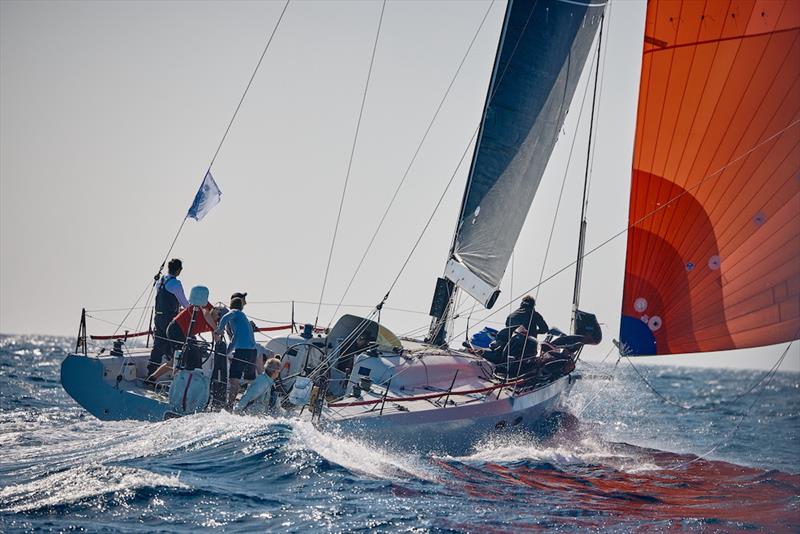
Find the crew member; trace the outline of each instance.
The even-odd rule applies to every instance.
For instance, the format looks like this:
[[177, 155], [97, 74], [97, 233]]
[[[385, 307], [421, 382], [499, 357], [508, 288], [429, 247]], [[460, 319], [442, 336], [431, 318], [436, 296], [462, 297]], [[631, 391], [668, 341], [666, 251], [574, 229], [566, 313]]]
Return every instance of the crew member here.
[[361, 332], [357, 338], [349, 343], [342, 351], [336, 365], [336, 368], [346, 373], [353, 368], [354, 360], [357, 355], [367, 350], [370, 344], [369, 338], [366, 332]]
[[520, 307], [509, 315], [505, 323], [506, 327], [510, 327], [523, 326], [531, 336], [535, 337], [541, 334], [545, 334], [550, 330], [542, 315], [535, 311], [535, 300], [531, 295], [527, 295], [521, 299]]
[[253, 380], [256, 376], [256, 370], [255, 365], [257, 352], [253, 329], [248, 318], [243, 311], [244, 303], [243, 298], [237, 297], [231, 300], [230, 310], [219, 322], [215, 330], [216, 336], [220, 337], [228, 325], [230, 326], [231, 338], [228, 349], [233, 351], [232, 360], [229, 370], [228, 390], [228, 407], [232, 408], [240, 388], [240, 381], [244, 379]]
[[279, 377], [281, 370], [281, 360], [273, 357], [268, 359], [264, 364], [265, 370], [249, 386], [245, 393], [235, 406], [234, 411], [241, 412], [250, 408], [254, 411], [259, 411], [264, 412], [272, 410], [278, 406], [277, 392], [274, 386]]
[[524, 326], [518, 326], [514, 330], [508, 342], [504, 344], [493, 343], [490, 350], [482, 353], [483, 357], [496, 365], [497, 370], [506, 373], [509, 378], [526, 374], [535, 367], [538, 350], [538, 344], [536, 338], [530, 335]]
[[[213, 331], [217, 325], [222, 307], [213, 307], [209, 302], [204, 306], [190, 305], [178, 314], [170, 323], [167, 329], [167, 336], [171, 344], [171, 352], [173, 353], [178, 350], [183, 350], [182, 359], [183, 368], [189, 370], [203, 367], [203, 360], [204, 350], [198, 343], [196, 335], [201, 333]], [[146, 380], [154, 382], [167, 371], [172, 370], [171, 362], [167, 360]]]
[[[247, 304], [246, 300], [247, 292], [236, 292], [231, 295], [230, 299], [231, 303], [235, 298], [241, 298], [243, 306]], [[233, 333], [230, 326], [226, 327], [226, 332], [229, 338], [233, 337]]]
[[184, 292], [183, 287], [178, 277], [182, 271], [182, 260], [173, 257], [168, 264], [168, 274], [161, 277], [157, 283], [157, 289], [155, 300], [153, 324], [154, 324], [154, 339], [148, 366], [148, 374], [154, 373], [161, 363], [164, 356], [169, 360], [171, 353], [171, 345], [166, 332], [168, 326], [178, 313], [181, 307], [188, 308], [189, 304]]

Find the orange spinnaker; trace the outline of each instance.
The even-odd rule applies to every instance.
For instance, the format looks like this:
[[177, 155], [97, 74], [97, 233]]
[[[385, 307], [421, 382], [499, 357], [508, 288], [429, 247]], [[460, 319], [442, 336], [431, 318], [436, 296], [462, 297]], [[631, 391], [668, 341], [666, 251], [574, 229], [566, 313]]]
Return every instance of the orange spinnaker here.
[[669, 354], [712, 351], [768, 345], [799, 338], [800, 330], [800, 0], [713, 0], [703, 1], [651, 0], [648, 5], [633, 163], [621, 339], [632, 354]]

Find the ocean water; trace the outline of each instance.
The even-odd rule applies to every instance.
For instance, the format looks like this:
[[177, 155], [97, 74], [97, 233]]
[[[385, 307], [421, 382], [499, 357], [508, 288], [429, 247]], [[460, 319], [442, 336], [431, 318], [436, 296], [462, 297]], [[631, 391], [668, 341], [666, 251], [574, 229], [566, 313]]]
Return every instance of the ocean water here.
[[0, 531], [198, 531], [213, 528], [234, 532], [386, 531], [481, 532], [561, 531], [574, 532], [686, 531], [723, 532], [750, 530], [800, 532], [800, 374], [777, 373], [767, 386], [757, 371], [700, 370], [676, 367], [640, 367], [640, 371], [669, 402], [659, 399], [628, 364], [581, 367], [584, 376], [567, 400], [560, 430], [545, 440], [525, 435], [502, 435], [480, 444], [467, 456], [416, 454], [393, 447], [374, 448], [350, 437], [319, 433], [313, 426], [291, 420], [235, 416], [224, 413], [201, 414], [160, 423], [100, 422], [85, 412], [64, 393], [59, 384], [59, 365], [73, 341], [54, 337], [0, 336]]

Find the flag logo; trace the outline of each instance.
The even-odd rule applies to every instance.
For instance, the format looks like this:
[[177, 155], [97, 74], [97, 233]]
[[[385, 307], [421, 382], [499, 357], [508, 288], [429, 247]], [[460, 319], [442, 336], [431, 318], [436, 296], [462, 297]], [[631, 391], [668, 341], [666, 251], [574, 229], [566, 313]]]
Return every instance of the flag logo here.
[[198, 221], [202, 220], [209, 211], [220, 202], [222, 194], [209, 169], [206, 174], [201, 185], [196, 194], [193, 202], [186, 216], [190, 217]]

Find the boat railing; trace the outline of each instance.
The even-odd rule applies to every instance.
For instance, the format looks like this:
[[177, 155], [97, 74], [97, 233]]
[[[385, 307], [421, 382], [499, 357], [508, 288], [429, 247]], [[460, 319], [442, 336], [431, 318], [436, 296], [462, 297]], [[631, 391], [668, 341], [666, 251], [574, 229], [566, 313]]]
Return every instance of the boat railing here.
[[[523, 381], [524, 380], [514, 380], [500, 384], [467, 390], [453, 391], [448, 390], [435, 393], [404, 397], [389, 397], [386, 394], [379, 399], [345, 402], [328, 403], [328, 407], [345, 407], [366, 406], [388, 402], [400, 403], [401, 402], [409, 402], [423, 400], [429, 400], [452, 396], [468, 396], [483, 393], [487, 393], [495, 391], [499, 389], [511, 387]], [[388, 386], [386, 391], [388, 394]]]

